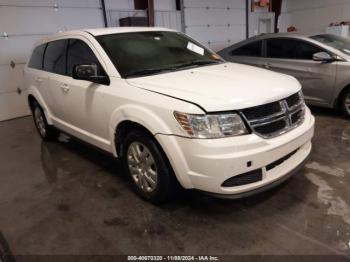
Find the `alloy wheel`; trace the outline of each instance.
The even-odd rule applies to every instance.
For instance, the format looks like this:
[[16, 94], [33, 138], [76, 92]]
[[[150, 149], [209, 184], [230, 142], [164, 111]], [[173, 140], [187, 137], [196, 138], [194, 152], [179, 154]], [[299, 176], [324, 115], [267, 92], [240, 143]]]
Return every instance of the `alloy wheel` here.
[[345, 103], [344, 101], [345, 105], [345, 109], [347, 112], [349, 116], [350, 114], [350, 92], [345, 99]]
[[153, 156], [149, 149], [143, 144], [139, 142], [132, 142], [129, 146], [127, 153], [127, 162], [130, 173], [132, 177], [138, 188], [147, 193], [153, 192], [157, 188], [158, 180], [158, 174], [156, 164]]
[[35, 123], [40, 133], [44, 138], [46, 134], [46, 124], [44, 118], [44, 116], [42, 110], [38, 107], [36, 107], [34, 111], [34, 115]]

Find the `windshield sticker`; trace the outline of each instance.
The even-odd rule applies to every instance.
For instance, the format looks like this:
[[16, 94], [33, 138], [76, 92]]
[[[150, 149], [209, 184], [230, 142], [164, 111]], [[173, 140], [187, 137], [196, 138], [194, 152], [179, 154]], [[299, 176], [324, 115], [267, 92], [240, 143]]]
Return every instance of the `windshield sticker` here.
[[194, 44], [190, 42], [188, 42], [187, 47], [187, 49], [198, 54], [203, 56], [204, 54], [204, 48], [201, 48], [201, 47]]

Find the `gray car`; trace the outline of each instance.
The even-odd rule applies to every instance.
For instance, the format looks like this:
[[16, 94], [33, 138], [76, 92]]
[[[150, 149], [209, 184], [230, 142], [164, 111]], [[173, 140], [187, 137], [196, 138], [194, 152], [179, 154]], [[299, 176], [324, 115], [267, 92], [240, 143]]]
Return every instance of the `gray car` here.
[[283, 34], [267, 34], [253, 37], [229, 47], [219, 52], [222, 57], [228, 61], [246, 64], [260, 67], [294, 76], [301, 82], [305, 99], [309, 104], [319, 106], [331, 108], [341, 107], [347, 116], [350, 117], [350, 39], [328, 34], [308, 35], [303, 35], [291, 33]]

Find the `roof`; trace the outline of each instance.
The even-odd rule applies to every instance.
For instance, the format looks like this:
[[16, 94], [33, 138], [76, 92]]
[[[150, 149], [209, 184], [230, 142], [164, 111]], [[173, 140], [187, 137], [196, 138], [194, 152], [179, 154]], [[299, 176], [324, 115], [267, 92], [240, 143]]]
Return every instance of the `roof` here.
[[287, 37], [302, 38], [309, 37], [314, 34], [307, 34], [295, 32], [290, 32], [292, 33], [270, 33], [262, 34], [255, 36], [251, 37], [251, 39], [259, 39], [272, 38]]
[[223, 49], [223, 50], [219, 51], [218, 54], [225, 58], [226, 55], [233, 50], [245, 45], [256, 41], [260, 41], [268, 39], [281, 38], [292, 38], [306, 41], [314, 44], [326, 50], [333, 52], [333, 53], [342, 57], [350, 57], [339, 50], [323, 43], [309, 37], [317, 35], [324, 35], [328, 33], [304, 33], [292, 32], [290, 33], [277, 33], [259, 34], [261, 35], [251, 37], [245, 40], [241, 41]]
[[112, 27], [108, 28], [104, 28], [88, 29], [83, 29], [80, 31], [84, 31], [89, 33], [95, 36], [110, 34], [126, 33], [133, 32], [138, 32], [157, 31], [176, 31], [171, 29], [158, 27]]
[[249, 39], [259, 39], [274, 38], [285, 37], [302, 38], [308, 38], [315, 35], [318, 35], [327, 34], [323, 32], [305, 33], [294, 32], [290, 32], [288, 33], [270, 33], [262, 34], [255, 36], [254, 36]]
[[113, 34], [135, 32], [142, 32], [163, 31], [177, 31], [172, 29], [157, 27], [112, 27], [108, 28], [103, 28], [85, 29], [81, 29], [65, 31], [61, 31], [59, 32], [42, 38], [35, 43], [34, 46], [58, 39], [63, 37], [64, 38], [68, 37], [72, 35], [90, 34], [94, 36]]

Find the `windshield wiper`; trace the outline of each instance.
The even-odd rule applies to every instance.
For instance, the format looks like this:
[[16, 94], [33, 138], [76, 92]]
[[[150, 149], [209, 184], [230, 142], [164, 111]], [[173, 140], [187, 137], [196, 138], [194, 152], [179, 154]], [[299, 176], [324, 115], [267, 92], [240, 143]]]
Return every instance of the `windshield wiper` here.
[[191, 61], [187, 63], [186, 63], [173, 67], [174, 69], [190, 67], [197, 66], [208, 65], [212, 64], [216, 64], [221, 63], [221, 61], [215, 60], [195, 60]]
[[182, 64], [168, 68], [154, 68], [144, 69], [137, 71], [132, 72], [125, 75], [126, 78], [130, 77], [139, 76], [143, 76], [155, 74], [165, 72], [169, 72], [177, 70], [182, 68], [186, 68], [191, 67], [204, 65], [215, 64], [221, 63], [221, 61], [209, 60], [196, 60], [186, 63]]
[[126, 74], [125, 77], [140, 76], [148, 75], [153, 74], [155, 74], [166, 71], [170, 71], [172, 69], [164, 68], [163, 69], [157, 68], [152, 68], [148, 69], [144, 69]]

